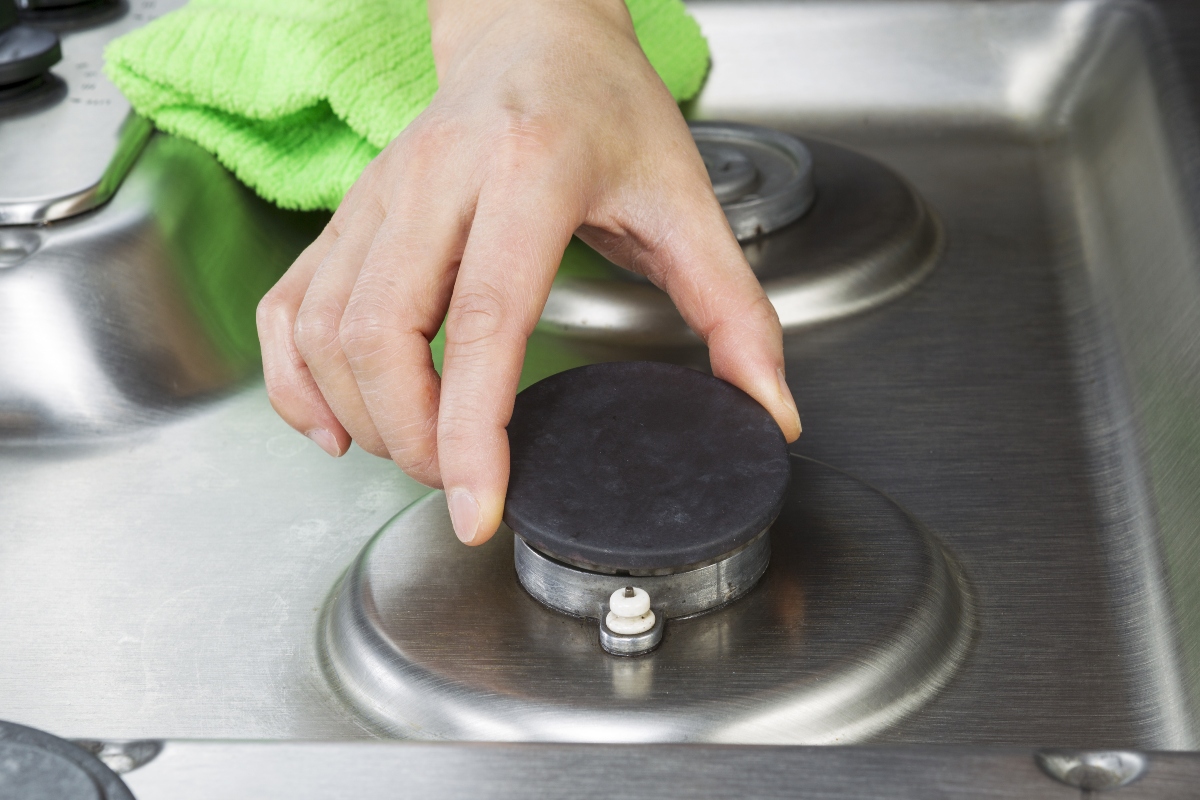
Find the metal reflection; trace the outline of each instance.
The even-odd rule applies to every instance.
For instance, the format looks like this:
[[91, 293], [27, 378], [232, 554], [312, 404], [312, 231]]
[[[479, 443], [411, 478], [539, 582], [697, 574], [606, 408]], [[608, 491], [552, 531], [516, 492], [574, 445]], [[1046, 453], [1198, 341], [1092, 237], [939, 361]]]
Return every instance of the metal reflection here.
[[254, 196], [197, 145], [173, 137], [157, 136], [150, 141], [115, 199], [98, 211], [45, 228], [0, 228], [0, 256], [12, 262], [0, 269], [0, 440], [49, 439], [111, 433], [170, 418], [191, 403], [233, 386], [259, 368], [254, 313], [257, 302], [318, 229], [323, 217], [279, 211]]
[[443, 495], [432, 493], [399, 515], [369, 543], [335, 592], [319, 629], [323, 663], [332, 687], [357, 713], [386, 733], [418, 737], [555, 741], [711, 741], [741, 743], [819, 743], [860, 741], [894, 724], [931, 698], [963, 661], [970, 640], [972, 611], [965, 581], [936, 540], [887, 499], [847, 475], [799, 457], [793, 461], [793, 491], [771, 532], [773, 559], [757, 587], [728, 606], [689, 618], [669, 620], [661, 646], [630, 661], [601, 651], [594, 622], [552, 611], [524, 592], [513, 573], [511, 532], [503, 531], [482, 548], [462, 548], [453, 537]]

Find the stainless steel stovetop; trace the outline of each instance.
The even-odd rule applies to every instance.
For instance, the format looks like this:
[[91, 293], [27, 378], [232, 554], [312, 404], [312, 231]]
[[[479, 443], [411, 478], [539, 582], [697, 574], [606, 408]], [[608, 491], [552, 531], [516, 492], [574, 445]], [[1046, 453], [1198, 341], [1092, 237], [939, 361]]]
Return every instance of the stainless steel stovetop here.
[[[833, 750], [683, 747], [623, 751], [594, 747], [385, 743], [331, 688], [318, 658], [318, 621], [332, 590], [365, 543], [396, 513], [428, 491], [357, 448], [335, 462], [277, 419], [243, 353], [175, 313], [187, 274], [146, 287], [129, 268], [98, 271], [60, 259], [53, 291], [5, 295], [12, 286], [37, 285], [22, 262], [0, 267], [0, 301], [54, 321], [76, 273], [96, 298], [123, 281], [143, 287], [137, 305], [173, 332], [106, 321], [52, 329], [85, 362], [97, 340], [163, 356], [101, 386], [119, 400], [116, 414], [90, 378], [55, 384], [83, 394], [59, 428], [52, 408], [34, 434], [26, 416], [11, 425], [0, 458], [0, 717], [76, 739], [169, 740], [154, 760], [124, 776], [137, 796], [263, 796], [285, 785], [293, 798], [345, 790], [373, 797], [411, 778], [414, 792], [464, 793], [489, 780], [498, 792], [696, 794], [721, 786], [776, 797], [803, 781], [818, 796], [871, 796], [883, 783], [908, 797], [971, 789], [1078, 796], [1040, 773], [1028, 751], [1043, 746], [1193, 751], [1200, 746], [1200, 153], [1178, 42], [1151, 5], [1132, 2], [692, 2], [715, 56], [712, 74], [691, 116], [759, 124], [857, 149], [904, 175], [937, 217], [945, 239], [940, 261], [920, 284], [882, 307], [788, 335], [788, 375], [806, 427], [793, 452], [828, 463], [879, 489], [937, 536], [971, 581], [975, 614], [970, 651], [952, 679], [915, 712], [869, 738], [870, 748]], [[636, 356], [703, 364], [697, 349], [594, 342], [542, 329], [531, 342], [524, 383], [576, 363]], [[139, 173], [140, 163], [110, 206], [125, 216], [93, 219], [116, 236], [172, 196], [170, 184]], [[1117, 796], [1188, 796], [1197, 774], [1195, 756], [1156, 756], [1157, 770]], [[0, 395], [53, 360], [49, 340], [38, 355], [0, 361]], [[155, 136], [142, 156], [146, 164], [208, 163], [184, 145]], [[42, 237], [43, 253], [55, 242], [55, 226], [0, 230], [0, 237]], [[238, 201], [272, 226], [297, 227], [240, 192]], [[0, 322], [0, 348], [21, 331], [8, 310]], [[218, 169], [196, 166], [197, 180], [227, 182]], [[90, 374], [112, 375], [126, 368], [102, 359]], [[641, 763], [640, 783], [618, 768]], [[756, 775], [727, 785], [713, 775]]]

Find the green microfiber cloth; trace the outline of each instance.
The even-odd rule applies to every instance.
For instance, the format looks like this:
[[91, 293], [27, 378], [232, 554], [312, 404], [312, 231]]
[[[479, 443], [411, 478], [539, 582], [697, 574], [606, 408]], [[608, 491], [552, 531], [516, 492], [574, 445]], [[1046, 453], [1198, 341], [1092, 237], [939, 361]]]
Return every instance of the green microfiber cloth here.
[[[139, 112], [163, 130], [198, 142], [261, 196], [287, 209], [334, 209], [369, 161], [428, 105], [437, 87], [425, 0], [192, 0], [187, 6], [113, 42], [106, 51], [106, 72]], [[679, 0], [626, 0], [641, 46], [677, 101], [697, 94], [707, 71], [709, 52], [702, 34]]]

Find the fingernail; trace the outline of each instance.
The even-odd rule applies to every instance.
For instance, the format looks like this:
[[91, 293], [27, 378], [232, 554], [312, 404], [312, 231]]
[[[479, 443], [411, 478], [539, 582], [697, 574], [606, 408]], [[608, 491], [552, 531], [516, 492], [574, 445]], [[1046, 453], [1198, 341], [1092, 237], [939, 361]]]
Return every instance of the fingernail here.
[[318, 428], [308, 431], [306, 435], [332, 457], [336, 458], [340, 456], [341, 452], [336, 440], [332, 433], [325, 429]]
[[796, 428], [798, 433], [802, 431], [802, 427], [798, 410], [796, 403], [789, 387], [786, 381], [784, 372], [782, 368], [777, 368], [777, 375], [782, 399], [789, 408], [795, 418]]
[[469, 544], [475, 539], [478, 527], [480, 512], [478, 504], [470, 492], [464, 489], [454, 489], [449, 494], [448, 504], [452, 522], [456, 536], [464, 543]]

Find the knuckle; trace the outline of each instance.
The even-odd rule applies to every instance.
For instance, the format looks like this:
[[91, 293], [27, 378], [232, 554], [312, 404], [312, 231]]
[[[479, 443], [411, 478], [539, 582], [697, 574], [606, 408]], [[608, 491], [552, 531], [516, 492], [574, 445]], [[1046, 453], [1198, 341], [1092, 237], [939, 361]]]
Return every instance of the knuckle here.
[[351, 361], [366, 358], [379, 351], [386, 341], [395, 331], [395, 327], [392, 323], [392, 315], [375, 303], [360, 303], [348, 308], [341, 321], [337, 333], [337, 339], [342, 350]]
[[297, 349], [307, 363], [324, 356], [338, 340], [338, 325], [339, 309], [327, 303], [316, 303], [302, 306], [294, 325], [294, 336]]
[[715, 320], [704, 339], [711, 339], [715, 337], [742, 339], [749, 337], [760, 337], [764, 332], [775, 338], [781, 338], [782, 330], [776, 310], [766, 295], [761, 293], [737, 311]]
[[474, 449], [471, 444], [478, 444], [477, 438], [478, 434], [477, 426], [472, 424], [473, 421], [459, 414], [446, 414], [440, 423], [438, 434], [439, 447], [448, 451], [460, 450], [464, 448]]
[[380, 154], [365, 167], [362, 173], [346, 193], [320, 236], [328, 238], [332, 244], [354, 230], [354, 221], [372, 217], [380, 221], [385, 216], [389, 197], [383, 196], [382, 192], [388, 192], [395, 182], [380, 173], [387, 171], [386, 154]]
[[502, 167], [515, 170], [527, 168], [531, 162], [553, 156], [561, 147], [563, 134], [561, 124], [545, 115], [511, 109], [506, 111], [499, 126], [496, 153]]
[[782, 330], [776, 309], [764, 292], [760, 293], [756, 299], [751, 303], [746, 313], [750, 319], [774, 331]]
[[269, 336], [273, 327], [271, 323], [276, 321], [281, 315], [285, 315], [287, 310], [285, 301], [278, 287], [267, 292], [260, 300], [256, 308], [256, 323], [260, 336], [265, 337]]
[[353, 200], [366, 189], [364, 180], [361, 178], [353, 184], [345, 197], [336, 209], [320, 235], [335, 241], [342, 236], [355, 206]]
[[459, 346], [470, 345], [494, 339], [504, 331], [506, 319], [504, 298], [499, 290], [485, 285], [462, 293], [455, 296], [446, 319], [446, 330], [447, 342]]
[[422, 114], [420, 126], [414, 129], [418, 141], [428, 150], [432, 152], [444, 152], [447, 145], [453, 145], [463, 140], [467, 128], [461, 115], [444, 111]]
[[445, 167], [447, 152], [454, 152], [464, 143], [465, 133], [463, 124], [456, 116], [427, 110], [405, 129], [404, 133], [385, 148], [384, 155], [389, 167], [402, 166], [406, 175], [425, 174]]

